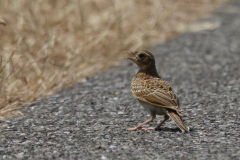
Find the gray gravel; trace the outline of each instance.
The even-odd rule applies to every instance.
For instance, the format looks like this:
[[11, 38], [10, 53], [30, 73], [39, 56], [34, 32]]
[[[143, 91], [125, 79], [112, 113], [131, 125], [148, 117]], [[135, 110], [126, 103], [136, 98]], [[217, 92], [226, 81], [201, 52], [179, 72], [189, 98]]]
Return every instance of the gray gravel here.
[[[182, 109], [187, 112], [188, 116], [183, 117], [192, 130], [188, 133], [181, 133], [171, 119], [164, 125], [171, 130], [165, 131], [127, 131], [127, 127], [133, 127], [150, 117], [133, 97], [130, 88], [130, 81], [137, 71], [137, 66], [129, 61], [124, 61], [118, 66], [88, 78], [83, 82], [72, 87], [65, 89], [26, 108], [23, 116], [14, 117], [0, 122], [0, 159], [117, 159], [216, 159], [240, 159], [240, 133], [239, 129], [240, 119], [240, 102], [239, 97], [240, 91], [240, 0], [228, 5], [208, 19], [201, 21], [220, 22], [220, 28], [194, 33], [186, 33], [169, 42], [149, 49], [155, 54], [158, 71], [172, 86], [180, 99]], [[148, 125], [156, 126], [163, 117], [159, 117]]]

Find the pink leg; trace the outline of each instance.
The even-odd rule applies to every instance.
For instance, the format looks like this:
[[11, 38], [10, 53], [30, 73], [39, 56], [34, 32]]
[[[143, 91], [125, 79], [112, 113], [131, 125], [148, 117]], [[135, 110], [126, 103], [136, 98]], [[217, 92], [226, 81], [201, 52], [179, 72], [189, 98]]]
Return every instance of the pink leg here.
[[148, 123], [155, 119], [156, 116], [151, 116], [151, 118], [137, 126], [138, 127], [132, 128], [127, 129], [130, 131], [137, 130], [141, 130], [143, 125]]
[[168, 117], [170, 116], [166, 115], [165, 114], [164, 119], [155, 129], [156, 130], [157, 129], [161, 129], [161, 126], [170, 118]]
[[160, 127], [164, 124], [165, 120], [166, 122], [169, 118], [170, 117], [166, 115], [165, 114], [164, 119], [157, 127], [143, 128], [141, 129], [146, 131], [149, 130], [157, 130], [162, 128]]

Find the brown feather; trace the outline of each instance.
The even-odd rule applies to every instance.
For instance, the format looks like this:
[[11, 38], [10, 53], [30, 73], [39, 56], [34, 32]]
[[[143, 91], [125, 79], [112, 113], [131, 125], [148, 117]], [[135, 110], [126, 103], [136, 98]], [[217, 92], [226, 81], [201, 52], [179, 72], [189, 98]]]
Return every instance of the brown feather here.
[[172, 110], [168, 110], [168, 112], [169, 116], [173, 119], [176, 124], [181, 130], [183, 132], [187, 131], [188, 132], [189, 131], [189, 127], [187, 127], [185, 123], [183, 121], [180, 116], [176, 111]]
[[[161, 78], [151, 76], [145, 73], [140, 72], [133, 78], [131, 86], [132, 91], [134, 96], [139, 99], [141, 100], [160, 107], [163, 107], [175, 110], [178, 112], [182, 112], [179, 107], [177, 97], [173, 91], [172, 88], [169, 92], [169, 89], [167, 89], [172, 87], [166, 82], [166, 81]], [[144, 80], [143, 78], [144, 76]]]

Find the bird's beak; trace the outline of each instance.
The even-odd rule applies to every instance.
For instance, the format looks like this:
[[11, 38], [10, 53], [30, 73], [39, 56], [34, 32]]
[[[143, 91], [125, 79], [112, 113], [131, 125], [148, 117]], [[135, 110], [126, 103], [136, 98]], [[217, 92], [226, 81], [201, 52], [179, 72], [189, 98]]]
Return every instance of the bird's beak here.
[[134, 63], [137, 59], [137, 58], [134, 52], [129, 51], [125, 51], [125, 53], [127, 53], [132, 56], [135, 56], [133, 57], [127, 57], [126, 59], [132, 60]]

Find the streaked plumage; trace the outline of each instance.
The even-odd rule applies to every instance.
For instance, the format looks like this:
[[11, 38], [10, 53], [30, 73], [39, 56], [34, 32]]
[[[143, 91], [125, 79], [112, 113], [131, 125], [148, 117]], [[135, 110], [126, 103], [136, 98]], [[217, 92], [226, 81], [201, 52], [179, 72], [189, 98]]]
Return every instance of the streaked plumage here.
[[169, 119], [169, 115], [173, 119], [182, 132], [189, 131], [189, 129], [182, 120], [179, 114], [183, 112], [179, 107], [179, 102], [177, 97], [170, 85], [163, 79], [158, 75], [155, 65], [155, 61], [154, 57], [150, 52], [146, 51], [138, 51], [129, 53], [135, 57], [126, 58], [131, 60], [137, 64], [139, 68], [138, 72], [133, 79], [131, 85], [132, 92], [134, 96], [138, 99], [140, 103], [151, 115], [150, 119], [134, 128], [130, 128], [129, 130], [133, 130], [140, 129], [149, 130], [141, 127], [145, 124], [151, 121], [158, 115], [164, 115], [165, 117], [164, 121], [154, 128], [149, 129], [159, 129], [164, 122]]

